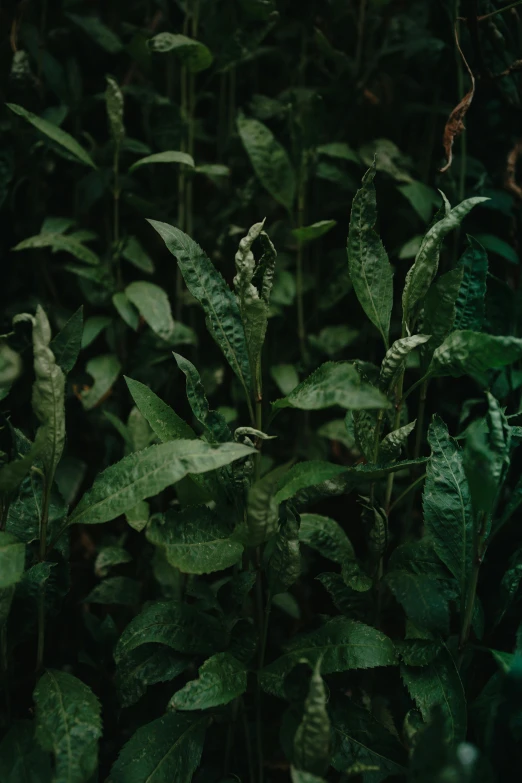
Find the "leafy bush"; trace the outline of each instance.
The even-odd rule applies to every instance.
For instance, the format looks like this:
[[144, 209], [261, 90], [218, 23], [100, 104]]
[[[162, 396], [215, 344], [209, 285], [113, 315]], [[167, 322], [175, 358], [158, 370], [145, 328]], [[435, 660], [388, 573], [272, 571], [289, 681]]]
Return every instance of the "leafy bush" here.
[[522, 354], [516, 216], [519, 89], [515, 3], [442, 3], [431, 9], [423, 2], [295, 3], [267, 0], [109, 3], [98, 11], [81, 0], [52, 4], [4, 9], [12, 33], [7, 47], [0, 201], [4, 222], [3, 334], [0, 338], [0, 780], [4, 783], [106, 783], [382, 781], [393, 778], [428, 783], [512, 780], [521, 760], [522, 672], [520, 481]]

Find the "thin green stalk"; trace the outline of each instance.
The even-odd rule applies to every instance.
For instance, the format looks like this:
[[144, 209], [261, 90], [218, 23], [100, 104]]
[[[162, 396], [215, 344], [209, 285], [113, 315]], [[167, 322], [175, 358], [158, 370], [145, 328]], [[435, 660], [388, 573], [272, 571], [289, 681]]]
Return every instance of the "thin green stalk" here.
[[236, 72], [235, 67], [231, 67], [229, 74], [229, 83], [228, 106], [228, 132], [229, 138], [233, 136], [236, 117]]
[[232, 750], [234, 746], [234, 742], [239, 706], [239, 698], [236, 698], [232, 704], [232, 713], [230, 721], [227, 728], [227, 736], [224, 759], [224, 777], [228, 776], [230, 769]]
[[[308, 355], [306, 343], [306, 334], [304, 308], [303, 280], [304, 264], [304, 244], [302, 240], [298, 240], [297, 250], [296, 271], [296, 292], [297, 306], [298, 336], [302, 360], [306, 365], [308, 360]], [[297, 227], [302, 229], [305, 219], [306, 193], [304, 166], [305, 168], [305, 163], [302, 159], [299, 181], [298, 201], [297, 210]]]
[[120, 238], [120, 191], [119, 174], [120, 152], [120, 147], [119, 143], [115, 142], [114, 156], [113, 161], [113, 259], [115, 266], [118, 289], [122, 287], [122, 283], [120, 259], [120, 250], [119, 246]]
[[217, 147], [217, 156], [219, 161], [222, 161], [225, 149], [227, 130], [227, 73], [222, 73], [219, 78], [219, 101]]
[[0, 631], [0, 662], [3, 686], [5, 694], [5, 704], [7, 720], [8, 725], [10, 722], [11, 702], [10, 689], [10, 685], [8, 673], [8, 662], [7, 639], [7, 627], [5, 622]]
[[424, 481], [426, 477], [426, 473], [424, 473], [414, 480], [394, 501], [390, 506], [390, 512], [413, 490], [423, 481]]
[[[196, 85], [195, 78], [195, 74], [191, 72], [188, 79], [188, 154], [194, 158], [195, 126]], [[192, 237], [193, 231], [193, 178], [189, 173], [186, 186], [186, 209], [187, 233]], [[199, 23], [199, 0], [193, 0], [191, 31], [191, 37], [197, 40]]]
[[360, 71], [361, 64], [364, 45], [364, 35], [366, 18], [367, 0], [360, 0], [357, 28], [357, 40], [355, 56], [355, 75], [358, 76]]
[[[52, 477], [47, 477], [44, 481], [43, 503], [41, 515], [39, 537], [39, 558], [42, 563], [46, 560], [47, 546], [47, 535], [49, 511], [52, 483]], [[36, 670], [40, 671], [43, 665], [44, 650], [45, 644], [45, 583], [41, 585], [38, 597], [38, 624], [37, 647], [37, 655]]]
[[260, 629], [261, 633], [260, 638], [258, 665], [256, 711], [256, 728], [258, 759], [258, 779], [259, 783], [263, 783], [264, 777], [264, 759], [262, 714], [261, 710], [262, 694], [259, 682], [259, 677], [264, 665], [267, 644], [269, 623], [271, 608], [271, 595], [268, 593], [264, 612], [261, 617]]
[[515, 0], [517, 1], [484, 15], [478, 17], [478, 21], [480, 22], [490, 18], [494, 16], [514, 8], [522, 4], [522, 0]]
[[459, 666], [461, 665], [466, 647], [469, 640], [472, 625], [480, 568], [483, 560], [485, 547], [486, 515], [483, 511], [478, 517], [477, 524], [473, 526], [473, 563], [472, 570], [466, 592], [464, 610], [461, 616], [461, 629], [459, 637]]
[[426, 404], [428, 383], [428, 379], [426, 379], [421, 386], [416, 427], [416, 435], [414, 451], [414, 458], [419, 458], [421, 450], [424, 428], [424, 423]]
[[[400, 426], [401, 412], [403, 401], [404, 370], [403, 369], [398, 381], [395, 392], [395, 414], [393, 427], [393, 431], [397, 430]], [[394, 473], [390, 473], [388, 477], [385, 499], [385, 504], [384, 506], [387, 514], [389, 514], [394, 481]]]
[[255, 779], [254, 759], [253, 758], [251, 738], [248, 726], [247, 716], [243, 698], [240, 699], [241, 703], [242, 719], [245, 737], [245, 742], [247, 753], [247, 759], [249, 774], [250, 783], [254, 783]]
[[[180, 107], [182, 123], [182, 129], [180, 143], [180, 151], [187, 152], [187, 141], [185, 127], [188, 121], [188, 113], [189, 109], [188, 96], [188, 72], [186, 66], [182, 65], [180, 71]], [[186, 205], [186, 172], [185, 167], [182, 163], [178, 168], [178, 208], [177, 223], [180, 230], [186, 232], [187, 228]], [[183, 315], [184, 287], [183, 277], [178, 265], [176, 271], [175, 319], [181, 322]], [[183, 35], [187, 36], [189, 29], [189, 14], [186, 12], [183, 27]]]
[[[263, 422], [262, 415], [262, 398], [260, 394], [256, 400], [255, 407], [255, 429], [262, 431]], [[260, 477], [261, 467], [261, 451], [262, 441], [260, 441], [258, 445], [258, 452], [256, 456], [255, 465], [255, 478], [256, 482]]]

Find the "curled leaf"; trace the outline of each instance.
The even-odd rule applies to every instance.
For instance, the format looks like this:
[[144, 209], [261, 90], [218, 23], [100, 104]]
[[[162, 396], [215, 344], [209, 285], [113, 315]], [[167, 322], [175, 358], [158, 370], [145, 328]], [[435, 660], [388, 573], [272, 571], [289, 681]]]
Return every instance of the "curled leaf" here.
[[453, 156], [453, 146], [455, 138], [461, 134], [465, 129], [464, 118], [468, 111], [472, 102], [475, 91], [475, 78], [465, 58], [460, 46], [456, 29], [455, 34], [457, 47], [470, 76], [471, 82], [471, 88], [452, 111], [446, 123], [443, 138], [443, 144], [447, 162], [440, 170], [441, 174], [445, 172], [451, 167]]

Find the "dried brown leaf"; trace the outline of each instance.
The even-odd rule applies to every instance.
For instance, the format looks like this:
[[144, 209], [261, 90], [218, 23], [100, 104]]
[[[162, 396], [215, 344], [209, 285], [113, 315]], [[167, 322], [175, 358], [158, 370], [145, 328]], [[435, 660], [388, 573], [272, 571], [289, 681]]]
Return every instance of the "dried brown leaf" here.
[[522, 154], [522, 139], [518, 139], [508, 154], [506, 162], [506, 166], [504, 184], [505, 189], [514, 194], [517, 198], [522, 199], [522, 186], [519, 185], [516, 180], [516, 170], [518, 161]]
[[453, 145], [456, 137], [462, 133], [465, 129], [464, 118], [471, 105], [475, 91], [475, 79], [463, 53], [458, 39], [457, 28], [455, 28], [455, 37], [457, 47], [470, 76], [471, 82], [471, 89], [462, 99], [452, 111], [446, 123], [443, 138], [443, 144], [446, 156], [446, 165], [440, 169], [441, 174], [445, 172], [451, 167], [453, 156]]

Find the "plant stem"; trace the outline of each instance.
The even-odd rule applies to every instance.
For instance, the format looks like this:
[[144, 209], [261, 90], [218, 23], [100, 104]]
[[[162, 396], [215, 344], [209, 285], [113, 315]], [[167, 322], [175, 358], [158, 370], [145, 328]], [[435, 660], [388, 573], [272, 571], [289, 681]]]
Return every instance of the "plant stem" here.
[[[303, 362], [307, 365], [308, 357], [306, 343], [306, 335], [304, 311], [303, 284], [304, 252], [304, 244], [302, 240], [298, 240], [297, 250], [296, 271], [296, 289], [297, 305], [298, 333], [301, 355]], [[297, 227], [302, 228], [304, 224], [305, 214], [306, 192], [304, 177], [304, 163], [302, 160], [299, 186], [297, 216]]]
[[413, 490], [426, 478], [426, 473], [424, 473], [414, 480], [394, 501], [390, 506], [390, 513], [396, 505], [397, 505]]
[[[194, 158], [195, 124], [195, 109], [196, 99], [195, 74], [190, 71], [188, 83], [188, 154]], [[189, 174], [186, 187], [186, 209], [187, 233], [192, 237], [193, 229], [193, 176]], [[199, 23], [199, 0], [193, 0], [192, 4], [191, 37], [197, 39]]]
[[[43, 504], [40, 523], [39, 558], [41, 562], [45, 562], [47, 549], [47, 534], [49, 510], [52, 484], [52, 480], [49, 476], [44, 479]], [[44, 650], [45, 644], [45, 582], [40, 587], [38, 598], [38, 626], [36, 671], [40, 671], [43, 665]]]
[[[256, 728], [257, 744], [258, 766], [258, 782], [263, 783], [264, 775], [263, 727], [261, 707], [262, 695], [259, 683], [260, 673], [264, 666], [268, 634], [268, 630], [271, 607], [271, 597], [269, 592], [267, 599], [264, 612], [260, 612], [259, 628], [260, 632], [260, 639], [258, 665], [256, 703]], [[260, 577], [260, 563], [258, 569], [258, 576]], [[260, 600], [262, 606], [262, 590]], [[259, 578], [259, 586], [261, 582]]]
[[236, 115], [236, 71], [234, 66], [232, 66], [229, 72], [229, 84], [228, 107], [228, 132], [229, 138], [233, 135]]
[[250, 783], [254, 783], [255, 779], [254, 761], [253, 759], [251, 739], [248, 724], [246, 711], [243, 699], [241, 697], [241, 706], [243, 725], [245, 736], [245, 741], [247, 752], [247, 758]]
[[6, 621], [0, 630], [0, 660], [3, 686], [5, 693], [5, 701], [7, 720], [8, 725], [10, 722], [10, 705], [11, 701], [10, 692], [10, 686], [8, 674], [8, 663], [7, 640], [7, 627]]
[[232, 713], [231, 720], [229, 723], [227, 731], [227, 736], [224, 761], [224, 777], [228, 776], [230, 769], [230, 764], [233, 746], [234, 746], [234, 739], [237, 720], [239, 707], [239, 698], [237, 698], [233, 701], [232, 708]]
[[485, 542], [486, 514], [482, 511], [477, 520], [477, 525], [473, 525], [473, 563], [472, 570], [467, 589], [464, 611], [461, 618], [461, 629], [459, 639], [459, 668], [463, 659], [465, 648], [468, 642], [471, 630], [480, 568], [484, 556]]
[[509, 10], [514, 8], [522, 4], [522, 0], [515, 0], [517, 1], [484, 15], [478, 17], [478, 21], [482, 21]]
[[360, 0], [357, 28], [357, 40], [355, 56], [355, 65], [354, 69], [356, 78], [359, 75], [362, 59], [364, 43], [364, 33], [366, 17], [367, 0]]
[[[187, 152], [187, 143], [185, 126], [188, 120], [188, 89], [187, 82], [188, 74], [186, 66], [182, 65], [180, 71], [180, 107], [182, 126], [180, 145], [180, 151]], [[177, 218], [178, 228], [185, 233], [186, 229], [186, 173], [184, 164], [180, 164], [178, 171], [178, 213]], [[183, 277], [178, 264], [176, 271], [176, 284], [175, 317], [175, 321], [181, 321], [183, 314], [184, 284]], [[183, 35], [187, 36], [189, 27], [189, 14], [185, 13], [183, 28]]]
[[[404, 369], [400, 375], [395, 392], [395, 414], [393, 427], [393, 431], [397, 430], [400, 426], [401, 412], [403, 401]], [[393, 491], [394, 477], [395, 473], [390, 473], [388, 477], [385, 499], [385, 504], [384, 506], [387, 514], [389, 514], [391, 506], [391, 499]]]
[[416, 427], [416, 437], [414, 451], [414, 458], [419, 458], [422, 445], [423, 432], [427, 394], [428, 380], [426, 379], [421, 386]]
[[119, 142], [115, 142], [115, 146], [113, 164], [113, 176], [114, 180], [113, 185], [113, 259], [116, 270], [116, 275], [118, 288], [121, 289], [122, 285], [119, 242], [120, 240], [120, 198], [119, 169], [120, 147]]

